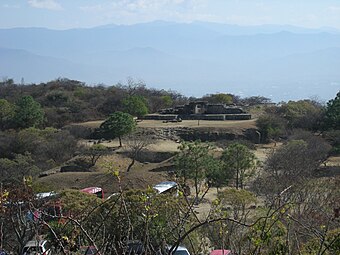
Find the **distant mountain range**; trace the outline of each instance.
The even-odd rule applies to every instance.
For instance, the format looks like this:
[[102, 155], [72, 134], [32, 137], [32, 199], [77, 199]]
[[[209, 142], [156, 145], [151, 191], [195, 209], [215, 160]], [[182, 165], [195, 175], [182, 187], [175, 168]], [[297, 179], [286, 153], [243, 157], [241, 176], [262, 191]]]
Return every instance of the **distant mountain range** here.
[[242, 96], [259, 95], [270, 97], [275, 101], [304, 98], [316, 96], [326, 100], [333, 98], [340, 87], [340, 31], [330, 28], [310, 29], [298, 27], [269, 25], [257, 26], [241, 26], [202, 22], [182, 23], [157, 21], [132, 25], [109, 25], [85, 29], [53, 30], [42, 28], [24, 28], [0, 29], [0, 77], [8, 77], [20, 81], [23, 77], [26, 83], [47, 81], [60, 77], [80, 80], [92, 84], [103, 83], [109, 85], [125, 81], [128, 76], [145, 81], [148, 86], [152, 87], [176, 90], [186, 95], [200, 96], [207, 93], [224, 92], [231, 92]]

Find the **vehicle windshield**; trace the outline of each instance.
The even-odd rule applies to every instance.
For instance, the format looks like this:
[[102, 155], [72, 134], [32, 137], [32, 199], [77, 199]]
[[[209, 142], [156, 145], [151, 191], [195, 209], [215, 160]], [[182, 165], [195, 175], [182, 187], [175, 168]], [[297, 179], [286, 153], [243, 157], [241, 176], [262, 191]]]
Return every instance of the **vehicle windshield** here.
[[183, 250], [178, 250], [180, 251], [176, 251], [172, 254], [175, 255], [189, 255], [187, 251]]
[[23, 251], [25, 255], [26, 254], [34, 254], [36, 252], [42, 252], [42, 251], [41, 247], [24, 247]]
[[97, 254], [97, 252], [95, 248], [93, 247], [82, 247], [80, 250], [81, 253], [85, 255], [90, 255]]

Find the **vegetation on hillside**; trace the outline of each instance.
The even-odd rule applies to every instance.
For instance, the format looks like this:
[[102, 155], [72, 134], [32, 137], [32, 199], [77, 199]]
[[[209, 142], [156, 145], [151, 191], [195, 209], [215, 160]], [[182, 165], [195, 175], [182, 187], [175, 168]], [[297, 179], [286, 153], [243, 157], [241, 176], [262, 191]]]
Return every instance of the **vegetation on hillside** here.
[[[136, 124], [134, 117], [186, 102], [190, 99], [171, 91], [149, 89], [142, 83], [129, 79], [126, 85], [89, 87], [78, 81], [59, 79], [44, 84], [18, 85], [8, 79], [0, 84], [0, 248], [19, 254], [26, 242], [40, 235], [53, 243], [56, 254], [79, 254], [80, 246], [93, 246], [102, 254], [128, 254], [132, 247], [139, 247], [143, 254], [170, 254], [179, 244], [185, 244], [193, 254], [206, 254], [210, 249], [230, 248], [235, 254], [322, 254], [326, 255], [340, 254], [340, 214], [339, 167], [326, 165], [328, 157], [339, 152], [340, 91], [326, 106], [312, 100], [300, 100], [268, 106], [268, 99], [259, 96], [242, 99], [234, 95], [226, 94], [207, 95], [201, 99], [214, 103], [239, 103], [262, 110], [261, 115], [257, 120], [258, 132], [263, 143], [271, 142], [275, 145], [266, 159], [260, 165], [254, 154], [255, 145], [249, 146], [236, 140], [217, 149], [214, 144], [197, 141], [181, 141], [177, 155], [165, 163], [172, 164], [177, 169], [168, 176], [178, 183], [178, 191], [173, 194], [158, 194], [154, 189], [130, 190], [124, 184], [124, 178], [136, 171], [129, 171], [151, 142], [147, 133], [140, 136], [133, 134]], [[80, 126], [74, 129], [65, 127], [65, 124], [96, 119], [106, 120], [94, 134], [111, 139], [124, 137], [127, 157], [132, 161], [126, 170], [116, 166], [116, 162], [105, 162], [110, 170], [106, 175], [115, 178], [118, 192], [106, 200], [74, 190], [59, 191], [44, 199], [36, 195], [37, 190], [52, 191], [45, 187], [40, 187], [35, 180], [46, 170], [61, 166], [70, 160], [88, 170], [97, 165], [100, 160], [114, 151], [95, 140], [90, 146], [77, 138], [88, 132]], [[212, 187], [217, 187], [217, 200], [207, 202], [206, 195]], [[201, 203], [208, 204], [209, 209], [204, 213], [197, 213]], [[195, 191], [191, 195], [190, 188]]]

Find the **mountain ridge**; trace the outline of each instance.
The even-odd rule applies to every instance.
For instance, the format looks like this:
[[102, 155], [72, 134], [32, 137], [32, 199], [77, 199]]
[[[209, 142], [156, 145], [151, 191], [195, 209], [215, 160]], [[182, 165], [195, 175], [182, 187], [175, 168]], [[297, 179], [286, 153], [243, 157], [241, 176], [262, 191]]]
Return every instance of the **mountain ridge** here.
[[[218, 91], [234, 93], [272, 95], [274, 100], [284, 100], [282, 93], [286, 87], [293, 87], [298, 84], [305, 88], [293, 96], [300, 98], [308, 96], [310, 91], [326, 99], [336, 92], [334, 86], [340, 77], [336, 70], [338, 51], [340, 44], [340, 33], [331, 33], [326, 30], [291, 27], [291, 31], [279, 30], [288, 26], [275, 26], [277, 31], [270, 33], [249, 33], [254, 27], [243, 27], [244, 31], [250, 29], [246, 34], [229, 34], [223, 30], [231, 26], [211, 23], [176, 23], [159, 21], [133, 25], [119, 25], [80, 29], [56, 30], [41, 28], [24, 28], [0, 29], [0, 56], [1, 76], [9, 76], [19, 80], [23, 76], [18, 73], [28, 74], [25, 80], [34, 81], [45, 79], [54, 79], [56, 75], [78, 79], [87, 82], [113, 84], [130, 76], [144, 80], [150, 86], [160, 88], [169, 87], [187, 95], [197, 96]], [[305, 77], [313, 77], [315, 83], [323, 87], [324, 92], [317, 88], [309, 89], [310, 80]], [[11, 57], [6, 56], [10, 49], [27, 51], [24, 57], [20, 51], [11, 52]], [[44, 70], [40, 78], [34, 76], [39, 68]], [[272, 24], [263, 27], [271, 32]]]

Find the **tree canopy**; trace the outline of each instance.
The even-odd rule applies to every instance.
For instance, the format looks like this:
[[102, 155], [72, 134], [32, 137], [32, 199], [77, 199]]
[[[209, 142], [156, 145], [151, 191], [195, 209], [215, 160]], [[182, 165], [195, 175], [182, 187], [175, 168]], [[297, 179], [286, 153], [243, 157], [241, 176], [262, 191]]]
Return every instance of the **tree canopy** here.
[[323, 106], [317, 102], [310, 100], [300, 100], [298, 101], [289, 101], [288, 103], [284, 103], [279, 109], [278, 112], [282, 118], [284, 118], [287, 122], [287, 126], [290, 128], [302, 128], [308, 130], [315, 130], [317, 129], [322, 116]]
[[122, 103], [124, 111], [132, 115], [133, 116], [140, 117], [145, 115], [148, 113], [148, 109], [146, 99], [144, 98], [145, 97], [132, 95], [125, 98]]
[[249, 174], [246, 170], [252, 170], [256, 165], [257, 160], [254, 153], [246, 146], [242, 144], [236, 143], [232, 143], [227, 149], [223, 151], [222, 158], [224, 163], [224, 167], [226, 170], [231, 172], [235, 179], [235, 185], [236, 189], [240, 188], [244, 188], [244, 183], [246, 178]]
[[215, 171], [219, 166], [219, 161], [213, 158], [212, 151], [212, 147], [210, 144], [199, 142], [201, 141], [190, 142], [192, 143], [183, 142], [179, 147], [180, 151], [176, 158], [177, 174], [183, 178], [184, 185], [189, 178], [190, 179], [194, 180], [195, 192], [197, 201], [200, 191], [202, 182], [205, 180], [209, 172]]
[[271, 103], [271, 99], [267, 98], [268, 97], [258, 96], [250, 96], [252, 97], [248, 97], [241, 100], [243, 104], [248, 105], [253, 105], [264, 104]]
[[334, 99], [330, 100], [327, 104], [327, 106], [325, 116], [325, 124], [324, 122], [325, 129], [329, 129], [340, 130], [340, 91], [339, 91]]
[[261, 116], [256, 120], [256, 124], [260, 132], [261, 136], [261, 141], [264, 142], [268, 142], [268, 140], [272, 139], [276, 139], [281, 135], [285, 133], [285, 129], [286, 127], [284, 119], [279, 116], [272, 114], [267, 113]]
[[218, 94], [213, 94], [207, 95], [202, 98], [203, 100], [207, 100], [208, 102], [213, 103], [227, 104], [232, 104], [233, 102], [233, 98], [234, 96], [230, 94], [222, 93], [216, 93]]
[[44, 120], [44, 112], [40, 104], [33, 99], [33, 97], [29, 96], [24, 96], [17, 102], [16, 106], [17, 106], [14, 118], [14, 120], [17, 126], [21, 128], [36, 127], [42, 124]]
[[10, 125], [15, 113], [15, 106], [4, 99], [0, 99], [0, 130], [5, 129]]
[[120, 146], [122, 146], [121, 137], [130, 133], [135, 130], [136, 126], [136, 122], [135, 121], [131, 115], [127, 113], [117, 111], [109, 116], [101, 125], [100, 128], [101, 133], [107, 138], [118, 138], [119, 140]]

